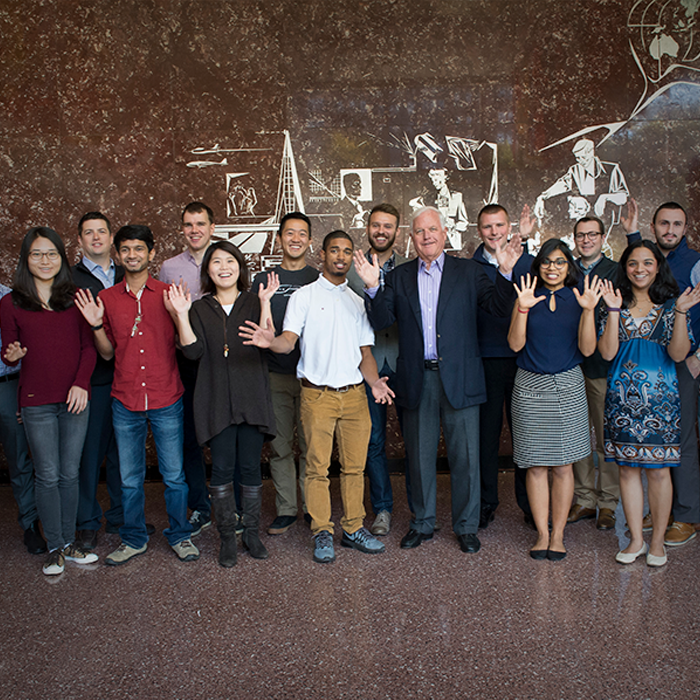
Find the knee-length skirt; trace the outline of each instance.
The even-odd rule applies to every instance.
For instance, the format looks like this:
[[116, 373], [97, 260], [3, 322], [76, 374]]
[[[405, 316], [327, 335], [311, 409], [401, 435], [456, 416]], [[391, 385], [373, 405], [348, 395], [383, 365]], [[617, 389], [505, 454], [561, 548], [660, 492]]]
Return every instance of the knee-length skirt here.
[[519, 368], [516, 375], [512, 401], [513, 460], [516, 465], [523, 468], [534, 466], [559, 466], [571, 463], [587, 457], [591, 452], [590, 432], [584, 380], [580, 365], [559, 374], [535, 374]]

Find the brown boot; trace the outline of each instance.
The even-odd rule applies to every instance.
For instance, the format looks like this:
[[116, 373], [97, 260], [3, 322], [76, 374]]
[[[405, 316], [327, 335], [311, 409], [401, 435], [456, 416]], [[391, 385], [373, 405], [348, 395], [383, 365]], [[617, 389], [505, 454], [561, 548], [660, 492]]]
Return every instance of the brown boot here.
[[237, 563], [237, 551], [236, 532], [237, 514], [232, 482], [218, 486], [210, 486], [210, 493], [212, 506], [221, 541], [218, 561], [222, 567], [231, 568]]

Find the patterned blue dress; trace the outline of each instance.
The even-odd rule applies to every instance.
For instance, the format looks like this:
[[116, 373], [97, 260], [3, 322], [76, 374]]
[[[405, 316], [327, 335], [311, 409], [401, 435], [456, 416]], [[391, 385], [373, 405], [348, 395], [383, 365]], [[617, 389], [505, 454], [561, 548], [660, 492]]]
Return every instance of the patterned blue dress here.
[[[609, 368], [604, 419], [604, 452], [606, 461], [613, 461], [623, 466], [647, 468], [675, 467], [680, 465], [680, 400], [675, 364], [668, 354], [666, 349], [672, 337], [675, 299], [671, 299], [662, 306], [655, 306], [639, 324], [625, 308], [621, 313], [619, 331], [619, 350]], [[606, 326], [608, 313], [604, 308], [600, 318], [601, 330]]]

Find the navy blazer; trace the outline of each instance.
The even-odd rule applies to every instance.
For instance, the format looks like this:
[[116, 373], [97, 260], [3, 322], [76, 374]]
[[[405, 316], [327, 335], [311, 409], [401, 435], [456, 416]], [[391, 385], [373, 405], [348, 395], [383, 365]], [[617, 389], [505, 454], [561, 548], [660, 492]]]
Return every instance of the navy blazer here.
[[[478, 341], [477, 326], [477, 306], [496, 316], [508, 316], [512, 310], [515, 294], [512, 284], [498, 273], [495, 285], [479, 263], [469, 259], [459, 258], [446, 255], [439, 296], [436, 323], [438, 360], [442, 382], [447, 398], [454, 409], [460, 409], [486, 402], [486, 388]], [[368, 314], [375, 331], [397, 322], [399, 333], [399, 356], [397, 362], [396, 404], [408, 409], [417, 409], [421, 398], [423, 373], [424, 369], [424, 349], [422, 323], [417, 281], [419, 258], [398, 267], [387, 275], [384, 289], [378, 291], [374, 299], [366, 298]]]

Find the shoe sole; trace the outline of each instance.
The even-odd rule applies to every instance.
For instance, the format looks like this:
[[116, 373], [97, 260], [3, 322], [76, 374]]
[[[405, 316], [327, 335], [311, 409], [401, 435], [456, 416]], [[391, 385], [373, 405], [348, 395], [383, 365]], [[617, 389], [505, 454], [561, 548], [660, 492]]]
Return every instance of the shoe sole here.
[[670, 541], [664, 540], [664, 545], [672, 547], [682, 546], [689, 543], [696, 538], [697, 532], [694, 531], [690, 536], [682, 541]]
[[145, 553], [145, 549], [142, 551], [136, 552], [129, 557], [125, 559], [118, 561], [109, 558], [109, 556], [104, 559], [106, 565], [113, 566], [119, 566], [128, 562], [132, 560], [132, 559]]
[[389, 534], [389, 530], [385, 531], [381, 530], [383, 531], [373, 530], [371, 528], [370, 533], [376, 537], [383, 537], [388, 535]]
[[336, 558], [335, 554], [330, 558], [322, 558], [324, 559], [318, 558], [314, 553], [313, 557], [313, 561], [320, 564], [325, 564], [334, 562]]
[[267, 530], [267, 534], [272, 535], [280, 535], [286, 532], [296, 524], [296, 520], [294, 522], [287, 526], [280, 528], [275, 528], [269, 527]]
[[57, 571], [49, 571], [45, 569], [41, 568], [44, 575], [49, 576], [56, 576], [60, 575], [64, 573], [64, 569], [63, 568]]
[[179, 557], [180, 556], [176, 554], [177, 557], [179, 561], [184, 562], [197, 561], [200, 557], [200, 555], [198, 555], [190, 554], [183, 558]]
[[614, 524], [602, 526], [597, 524], [596, 526], [598, 530], [603, 531], [607, 531], [614, 530], [615, 528], [615, 524], [613, 523]]

